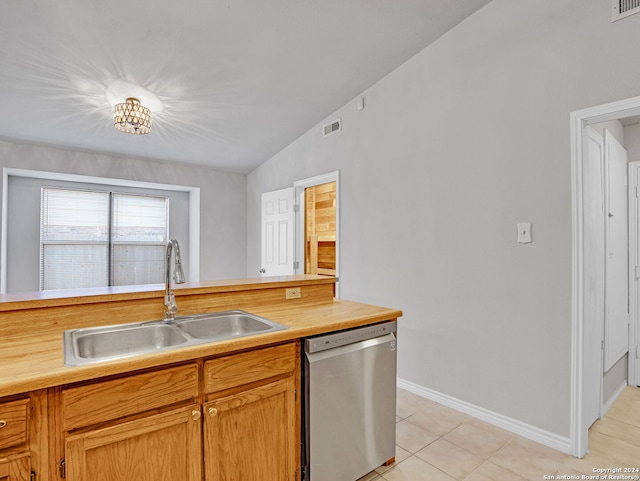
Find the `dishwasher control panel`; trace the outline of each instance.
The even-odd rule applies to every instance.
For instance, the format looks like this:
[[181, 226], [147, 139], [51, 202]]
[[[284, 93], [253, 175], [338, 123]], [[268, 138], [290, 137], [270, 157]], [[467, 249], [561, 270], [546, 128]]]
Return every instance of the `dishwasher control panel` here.
[[305, 343], [304, 348], [305, 352], [310, 353], [318, 352], [366, 340], [383, 336], [389, 333], [396, 332], [397, 324], [396, 320], [384, 323], [337, 332], [329, 334], [312, 337], [305, 339]]

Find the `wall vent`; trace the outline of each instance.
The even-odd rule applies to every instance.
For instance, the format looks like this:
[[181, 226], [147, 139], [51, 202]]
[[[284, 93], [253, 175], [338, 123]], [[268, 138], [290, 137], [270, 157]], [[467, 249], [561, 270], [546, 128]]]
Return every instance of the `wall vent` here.
[[338, 119], [333, 121], [323, 126], [323, 137], [326, 137], [333, 134], [341, 131], [341, 120], [340, 118]]
[[616, 21], [629, 16], [640, 12], [640, 0], [612, 0], [612, 21]]

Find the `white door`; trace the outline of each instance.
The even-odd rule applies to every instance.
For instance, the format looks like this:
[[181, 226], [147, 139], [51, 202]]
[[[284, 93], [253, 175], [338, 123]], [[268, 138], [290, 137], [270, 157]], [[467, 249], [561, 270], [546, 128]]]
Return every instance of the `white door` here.
[[628, 200], [627, 181], [627, 172], [628, 164], [626, 151], [606, 128], [604, 130], [604, 153], [606, 200], [605, 204], [606, 220], [606, 261], [605, 308], [604, 357], [604, 371], [607, 372], [623, 356], [628, 352], [629, 342], [628, 332], [629, 318], [629, 297], [628, 232], [627, 225], [628, 219], [627, 204]]
[[631, 354], [629, 361], [629, 385], [640, 386], [640, 359], [637, 354], [639, 350], [640, 340], [640, 226], [640, 199], [639, 195], [640, 181], [640, 162], [630, 162], [629, 167], [629, 229], [630, 247], [629, 251], [630, 263], [630, 309], [631, 315], [629, 329], [630, 342], [629, 346]]
[[260, 272], [262, 276], [273, 276], [292, 275], [294, 271], [294, 223], [295, 219], [294, 204], [294, 187], [262, 194], [261, 243], [261, 267]]
[[583, 317], [584, 321], [583, 332], [583, 361], [582, 420], [583, 434], [587, 435], [589, 427], [599, 418], [602, 401], [601, 387], [603, 375], [602, 362], [602, 346], [605, 310], [605, 224], [604, 163], [603, 138], [591, 128], [586, 127], [583, 136], [583, 183], [582, 187], [584, 256], [583, 263]]

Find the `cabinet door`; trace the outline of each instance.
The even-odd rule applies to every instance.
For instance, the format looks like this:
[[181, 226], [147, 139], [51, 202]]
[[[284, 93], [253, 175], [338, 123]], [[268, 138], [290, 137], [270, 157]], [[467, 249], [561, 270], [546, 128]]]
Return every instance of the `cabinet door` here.
[[67, 481], [174, 481], [178, 480], [193, 481], [201, 481], [201, 411], [195, 405], [79, 434], [68, 436], [66, 440]]
[[22, 455], [16, 456], [6, 459], [0, 459], [0, 481], [29, 481], [30, 477], [30, 458], [28, 454], [24, 454]]
[[233, 395], [212, 401], [204, 405], [205, 449], [205, 472], [207, 481], [251, 481], [266, 480], [291, 481], [295, 479], [297, 453], [295, 425], [295, 381], [291, 378], [287, 378]]

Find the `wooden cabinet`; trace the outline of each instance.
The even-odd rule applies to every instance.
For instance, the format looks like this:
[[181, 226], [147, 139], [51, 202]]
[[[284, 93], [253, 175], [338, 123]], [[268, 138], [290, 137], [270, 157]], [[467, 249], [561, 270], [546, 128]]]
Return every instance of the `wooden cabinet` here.
[[0, 403], [0, 481], [29, 481], [31, 471], [29, 450], [27, 446], [28, 438], [28, 423], [30, 402], [28, 398], [8, 402]]
[[194, 401], [198, 398], [198, 368], [195, 363], [181, 366], [156, 370], [139, 374], [134, 374], [115, 379], [72, 387], [63, 391], [63, 403], [64, 429], [68, 431], [102, 422], [106, 422], [168, 406], [176, 403]]
[[65, 454], [66, 478], [70, 481], [172, 481], [176, 480], [200, 481], [202, 469], [201, 412], [198, 402], [199, 384], [198, 367], [196, 363], [67, 388], [62, 394], [63, 410], [63, 425], [66, 432], [65, 441]]
[[23, 399], [10, 402], [0, 403], [0, 450], [27, 443], [28, 433], [27, 425], [28, 419], [29, 399]]
[[296, 479], [299, 468], [299, 442], [296, 400], [296, 371], [298, 350], [294, 343], [211, 360], [205, 364], [205, 389], [219, 391], [208, 395], [209, 401], [204, 404], [204, 456], [206, 481], [273, 480], [292, 481]]
[[130, 480], [143, 481], [201, 481], [201, 414], [197, 404], [98, 429], [67, 437], [66, 442], [67, 481], [126, 481]]
[[29, 453], [23, 453], [23, 454], [11, 456], [3, 459], [0, 454], [0, 481], [29, 481], [31, 471]]
[[205, 419], [204, 423], [205, 441], [205, 472], [207, 481], [274, 480], [294, 480], [296, 471], [295, 388], [293, 379], [284, 379], [204, 404]]
[[68, 481], [230, 481], [263, 480], [292, 481], [299, 479], [300, 469], [299, 403], [296, 396], [300, 377], [299, 341], [211, 358], [165, 368], [160, 368], [58, 387], [35, 393], [24, 399], [9, 398], [0, 404], [0, 460], [0, 481], [30, 481], [34, 465], [38, 481], [56, 481], [63, 477]]

